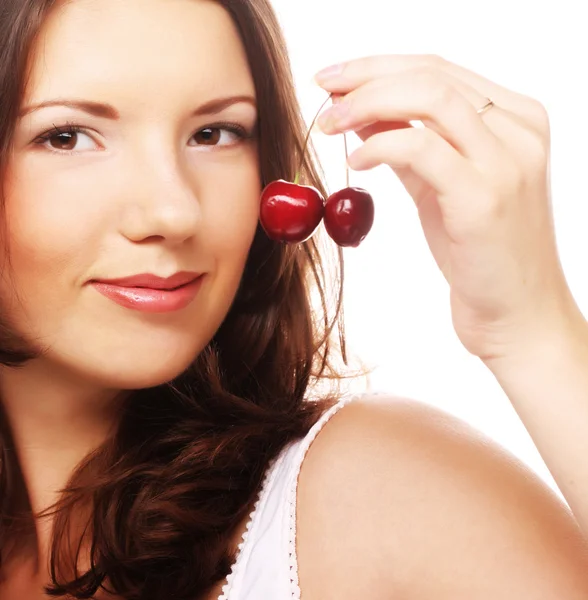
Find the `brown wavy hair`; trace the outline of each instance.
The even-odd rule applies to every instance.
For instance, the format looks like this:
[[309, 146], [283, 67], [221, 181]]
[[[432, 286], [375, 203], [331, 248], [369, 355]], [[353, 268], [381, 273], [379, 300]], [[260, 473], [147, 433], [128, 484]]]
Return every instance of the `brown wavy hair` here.
[[[334, 256], [335, 274], [331, 282], [326, 256], [335, 244], [319, 248], [320, 235], [298, 246], [273, 243], [258, 226], [236, 297], [221, 327], [191, 366], [174, 380], [151, 389], [137, 390], [125, 399], [116, 432], [78, 465], [57, 503], [36, 517], [55, 516], [50, 561], [51, 584], [45, 590], [48, 595], [90, 599], [101, 587], [130, 600], [194, 600], [226, 576], [235, 557], [229, 541], [255, 501], [268, 463], [290, 442], [300, 438], [339, 397], [343, 378], [343, 364], [347, 365], [342, 318], [343, 260], [340, 248]], [[301, 161], [301, 179], [326, 194], [311, 145], [301, 160], [306, 126], [297, 100], [285, 40], [268, 0], [215, 0], [230, 14], [242, 39], [255, 85], [259, 110], [259, 160], [263, 185], [280, 177], [292, 181]], [[32, 47], [49, 12], [64, 3], [56, 0], [3, 0], [0, 9], [0, 182], [5, 176], [17, 116], [31, 70]], [[0, 439], [0, 560], [4, 563], [25, 525], [31, 530], [33, 517], [5, 418]], [[35, 356], [12, 331], [5, 314], [0, 329], [0, 363], [16, 368]], [[89, 569], [79, 571], [82, 541], [89, 550]]]

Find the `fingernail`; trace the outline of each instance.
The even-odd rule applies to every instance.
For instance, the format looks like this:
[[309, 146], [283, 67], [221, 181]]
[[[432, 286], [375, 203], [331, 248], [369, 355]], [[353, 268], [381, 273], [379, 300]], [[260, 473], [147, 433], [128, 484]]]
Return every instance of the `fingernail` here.
[[344, 124], [344, 122], [350, 111], [348, 103], [343, 102], [334, 105], [320, 115], [317, 121], [319, 128], [325, 132], [329, 132], [334, 130], [336, 125]]
[[339, 75], [343, 72], [344, 68], [344, 63], [340, 63], [328, 67], [322, 70], [315, 74], [314, 78], [317, 83], [322, 83], [328, 79], [335, 76]]

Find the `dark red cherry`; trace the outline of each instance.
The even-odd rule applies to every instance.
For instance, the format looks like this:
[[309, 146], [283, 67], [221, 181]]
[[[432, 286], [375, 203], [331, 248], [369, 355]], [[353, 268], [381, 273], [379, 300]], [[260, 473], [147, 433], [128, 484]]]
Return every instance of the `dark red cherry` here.
[[326, 201], [324, 215], [324, 222], [328, 235], [340, 246], [346, 246], [357, 247], [365, 238], [371, 229], [374, 219], [374, 205], [372, 197], [365, 189], [354, 187], [347, 187], [332, 194]]
[[262, 191], [260, 205], [260, 222], [267, 235], [273, 240], [294, 243], [300, 243], [310, 238], [313, 234], [322, 220], [324, 212], [324, 199], [318, 190], [314, 187], [292, 183], [279, 179], [268, 184]]

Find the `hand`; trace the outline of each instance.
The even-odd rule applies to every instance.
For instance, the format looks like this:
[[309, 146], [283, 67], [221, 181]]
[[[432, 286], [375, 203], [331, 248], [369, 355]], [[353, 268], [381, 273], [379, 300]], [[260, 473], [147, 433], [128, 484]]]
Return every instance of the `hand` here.
[[[415, 201], [428, 246], [450, 286], [452, 318], [457, 335], [468, 351], [486, 361], [503, 356], [536, 338], [543, 327], [556, 327], [577, 310], [564, 277], [557, 254], [550, 201], [549, 159], [550, 130], [547, 112], [538, 101], [506, 89], [466, 69], [435, 56], [388, 55], [363, 58], [345, 63], [342, 72], [316, 82], [333, 95], [334, 105], [322, 114], [317, 124], [330, 135], [354, 130], [365, 143], [348, 157], [349, 168], [362, 171], [384, 163], [391, 167]], [[476, 112], [492, 97], [496, 106], [480, 115]], [[421, 120], [425, 128], [411, 127], [410, 120]]]

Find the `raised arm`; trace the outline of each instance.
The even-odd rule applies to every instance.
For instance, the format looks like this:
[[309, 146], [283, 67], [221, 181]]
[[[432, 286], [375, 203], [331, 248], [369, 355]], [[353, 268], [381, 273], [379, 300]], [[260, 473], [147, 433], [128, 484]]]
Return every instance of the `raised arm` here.
[[[317, 81], [329, 92], [337, 95], [338, 108], [317, 121], [327, 134], [355, 131], [365, 143], [348, 158], [351, 169], [362, 170], [386, 163], [393, 169], [415, 202], [427, 242], [438, 265], [449, 284], [453, 325], [463, 346], [491, 369], [516, 409], [584, 531], [588, 535], [588, 328], [569, 290], [557, 252], [550, 197], [550, 127], [547, 113], [538, 101], [506, 89], [473, 72], [435, 56], [388, 55], [363, 58], [346, 63], [340, 71]], [[426, 127], [411, 128], [410, 120], [421, 120]]]
[[514, 347], [507, 356], [485, 362], [511, 401], [573, 512], [584, 533], [588, 539], [588, 324], [579, 312], [570, 311], [568, 320], [552, 326], [544, 323], [538, 325], [535, 337], [523, 340], [517, 352]]

